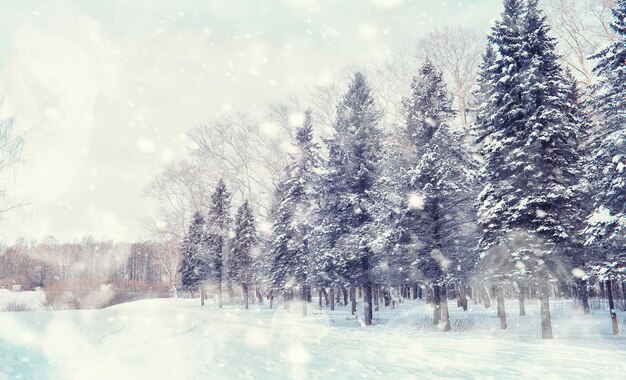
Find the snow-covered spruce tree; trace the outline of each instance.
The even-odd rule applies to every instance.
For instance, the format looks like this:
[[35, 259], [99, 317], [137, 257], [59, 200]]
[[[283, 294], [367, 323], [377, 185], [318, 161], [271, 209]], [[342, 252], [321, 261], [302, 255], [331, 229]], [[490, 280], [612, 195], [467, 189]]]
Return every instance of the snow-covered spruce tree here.
[[228, 276], [230, 280], [241, 285], [242, 289], [245, 310], [249, 308], [249, 287], [252, 283], [254, 278], [253, 267], [253, 250], [257, 242], [256, 227], [253, 211], [247, 200], [238, 208], [236, 215], [234, 225], [234, 235], [231, 242], [230, 253], [228, 264]]
[[[480, 267], [482, 275], [501, 286], [508, 281], [532, 280], [539, 288], [542, 320], [542, 338], [552, 338], [549, 308], [548, 280], [567, 276], [569, 272], [563, 250], [568, 240], [568, 210], [577, 176], [577, 145], [576, 126], [571, 121], [570, 109], [567, 104], [568, 90], [555, 48], [556, 43], [549, 35], [549, 27], [536, 1], [505, 0], [502, 18], [492, 29], [489, 39], [496, 52], [494, 64], [480, 75], [494, 88], [493, 95], [485, 101], [479, 110], [483, 142], [482, 151], [485, 162], [482, 172], [484, 187], [479, 196], [479, 221], [483, 232], [480, 242], [481, 258]], [[498, 302], [502, 328], [506, 328], [503, 296], [500, 288]]]
[[614, 19], [610, 26], [616, 37], [611, 45], [595, 56], [600, 61], [594, 69], [600, 78], [595, 88], [596, 105], [601, 121], [596, 135], [597, 147], [592, 160], [595, 170], [592, 177], [592, 182], [596, 191], [593, 211], [588, 219], [585, 234], [587, 238], [586, 243], [597, 253], [591, 263], [593, 271], [600, 281], [605, 281], [609, 297], [614, 334], [618, 333], [617, 317], [614, 311], [611, 280], [617, 278], [623, 281], [626, 276], [626, 127], [626, 54], [626, 0], [615, 0], [612, 12]]
[[401, 171], [401, 182], [408, 200], [408, 207], [405, 212], [404, 223], [412, 238], [420, 243], [414, 263], [422, 274], [423, 278], [432, 285], [435, 298], [434, 322], [437, 326], [441, 320], [444, 331], [450, 331], [450, 325], [447, 307], [447, 285], [466, 281], [463, 275], [471, 270], [475, 262], [475, 251], [472, 246], [475, 220], [472, 205], [475, 198], [473, 184], [477, 168], [465, 149], [459, 132], [454, 132], [449, 128], [454, 112], [451, 107], [452, 102], [440, 73], [431, 62], [425, 62], [411, 84], [411, 96], [405, 100], [406, 120], [403, 130], [410, 154], [406, 169]]
[[382, 285], [399, 286], [411, 285], [416, 298], [418, 282], [423, 279], [415, 264], [417, 250], [420, 246], [420, 242], [412, 237], [407, 225], [405, 215], [411, 200], [416, 200], [409, 195], [406, 184], [402, 181], [410, 167], [410, 163], [417, 159], [401, 128], [394, 128], [383, 142], [383, 150], [380, 175], [375, 186], [374, 218], [375, 228], [377, 238], [373, 246], [375, 254], [379, 256], [378, 262], [372, 271], [372, 279], [375, 285], [374, 293], [378, 293], [378, 287]]
[[626, 104], [626, 0], [616, 0], [613, 11], [614, 20], [610, 25], [615, 35], [615, 39], [611, 45], [594, 57], [600, 60], [594, 71], [599, 75], [599, 82], [595, 89], [595, 104], [600, 116], [600, 124], [595, 138], [597, 143], [596, 151], [592, 159], [592, 166], [596, 168], [592, 180], [596, 193], [593, 213], [588, 219], [588, 224], [585, 232], [588, 245], [594, 246], [601, 251], [601, 257], [597, 258], [594, 264], [596, 273], [602, 280], [606, 280], [611, 276], [619, 277], [623, 280], [626, 274]]
[[593, 208], [593, 200], [596, 189], [594, 187], [594, 165], [592, 157], [595, 150], [595, 144], [593, 140], [596, 130], [591, 118], [589, 108], [589, 102], [584, 100], [578, 81], [569, 70], [565, 72], [568, 85], [568, 105], [571, 110], [569, 114], [578, 136], [579, 171], [582, 173], [570, 199], [566, 213], [569, 217], [568, 232], [568, 242], [565, 248], [565, 253], [571, 264], [576, 292], [585, 314], [590, 313], [588, 294], [589, 275], [586, 271], [588, 264], [588, 258], [593, 258], [597, 250], [591, 246], [585, 246], [584, 230], [586, 226], [586, 218], [591, 212]]
[[312, 280], [313, 262], [311, 244], [311, 236], [315, 223], [315, 218], [317, 207], [317, 190], [319, 179], [319, 171], [322, 163], [317, 146], [313, 141], [313, 128], [311, 110], [306, 110], [304, 124], [296, 131], [294, 151], [282, 179], [278, 185], [275, 196], [276, 202], [272, 215], [273, 222], [272, 237], [268, 266], [268, 276], [270, 280], [270, 290], [276, 292], [291, 292], [296, 286], [300, 288], [303, 304], [303, 315], [307, 314], [306, 307], [309, 290]]
[[201, 289], [201, 306], [204, 306], [204, 299], [203, 282], [208, 279], [210, 268], [210, 264], [207, 259], [207, 238], [205, 228], [205, 219], [200, 212], [196, 212], [193, 217], [188, 230], [181, 245], [181, 262], [180, 266], [181, 280], [181, 285], [186, 289], [192, 292], [197, 289]]
[[364, 75], [356, 72], [347, 92], [338, 106], [333, 136], [327, 140], [328, 150], [328, 158], [324, 183], [325, 189], [321, 215], [322, 219], [321, 228], [324, 234], [324, 246], [320, 253], [324, 258], [324, 269], [339, 274], [345, 285], [360, 286], [364, 288], [364, 323], [369, 326], [372, 322], [372, 284], [371, 271], [376, 265], [377, 256], [372, 253], [376, 237], [373, 222], [374, 185], [379, 174], [379, 164], [381, 152], [381, 132], [378, 127], [380, 114]]
[[226, 253], [228, 249], [229, 240], [230, 216], [230, 195], [223, 180], [221, 178], [211, 196], [211, 203], [209, 206], [206, 223], [207, 239], [207, 253], [211, 268], [209, 275], [209, 279], [215, 282], [218, 287], [218, 306], [221, 308], [223, 304], [222, 283], [223, 285], [225, 252]]

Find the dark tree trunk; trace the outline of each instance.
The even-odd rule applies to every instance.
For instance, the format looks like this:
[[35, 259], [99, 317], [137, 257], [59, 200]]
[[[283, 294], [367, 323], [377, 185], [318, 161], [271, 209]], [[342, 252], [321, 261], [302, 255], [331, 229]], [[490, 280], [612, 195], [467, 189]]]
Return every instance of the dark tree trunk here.
[[440, 286], [438, 285], [433, 285], [433, 300], [434, 308], [433, 319], [433, 323], [435, 326], [439, 325], [441, 317], [441, 301]]
[[247, 309], [249, 308], [249, 296], [248, 285], [246, 284], [242, 284], [243, 297], [244, 301], [244, 308]]
[[497, 292], [497, 313], [500, 320], [501, 329], [507, 329], [506, 314], [505, 307], [504, 292], [502, 287], [498, 287]]
[[551, 318], [549, 306], [549, 301], [550, 289], [546, 279], [540, 286], [539, 293], [541, 318], [542, 336], [543, 339], [552, 339], [553, 337], [551, 322]]
[[200, 292], [201, 307], [203, 307], [205, 303], [204, 290], [204, 286], [201, 285], [199, 288]]
[[390, 297], [389, 292], [387, 288], [386, 288], [381, 292], [383, 292], [383, 296], [384, 306], [387, 307], [390, 305]]
[[586, 279], [580, 279], [578, 282], [578, 286], [577, 288], [582, 305], [584, 314], [590, 314], [590, 309], [588, 295], [588, 280]]
[[307, 315], [307, 311], [308, 293], [307, 288], [308, 287], [304, 286], [302, 288], [302, 300], [303, 308], [302, 313], [303, 311], [303, 316], [305, 316]]
[[322, 287], [322, 293], [324, 297], [325, 301], [325, 305], [328, 306], [330, 302], [329, 299], [330, 298], [328, 293], [325, 288]]
[[378, 285], [374, 285], [374, 293], [373, 297], [374, 301], [375, 311], [379, 311], [379, 304], [380, 292], [379, 287]]
[[416, 285], [418, 286], [417, 288], [418, 298], [421, 300], [423, 297], [423, 291], [421, 286], [420, 285]]
[[520, 316], [524, 316], [526, 315], [525, 308], [525, 297], [524, 292], [525, 290], [523, 286], [519, 285], [519, 292], [518, 296], [519, 306], [519, 314]]
[[351, 285], [350, 288], [350, 294], [351, 310], [351, 314], [354, 315], [356, 314], [356, 290], [354, 285]]
[[446, 285], [442, 285], [440, 288], [440, 303], [441, 317], [443, 325], [443, 331], [446, 332], [450, 331], [451, 329], [447, 299], [447, 292]]
[[612, 322], [613, 334], [616, 335], [619, 333], [618, 322], [615, 307], [612, 287], [612, 283], [609, 279], [607, 282], [606, 280], [606, 291], [608, 296], [609, 304], [609, 309]]
[[263, 303], [263, 297], [258, 286], [257, 288], [256, 286], [255, 290], [258, 301], [258, 302], [261, 306]]
[[338, 288], [336, 295], [336, 304], [341, 306], [341, 293]]
[[322, 299], [322, 290], [321, 287], [318, 291], [319, 310], [322, 310], [323, 306]]
[[268, 296], [269, 302], [269, 308], [272, 309], [273, 309], [273, 300], [274, 298], [273, 293], [274, 292], [270, 291]]
[[358, 287], [358, 298], [362, 298], [363, 297], [362, 295], [363, 291], [362, 293], [363, 288], [362, 287]]
[[344, 305], [347, 305], [348, 303], [348, 293], [345, 287], [343, 286], [342, 285], [342, 290], [344, 301]]
[[334, 287], [333, 289], [331, 286], [329, 295], [330, 301], [330, 310], [333, 311], [335, 310], [335, 296]]
[[372, 283], [368, 281], [365, 284], [363, 288], [364, 290], [363, 306], [365, 321], [365, 325], [371, 325], [373, 320], [372, 303]]

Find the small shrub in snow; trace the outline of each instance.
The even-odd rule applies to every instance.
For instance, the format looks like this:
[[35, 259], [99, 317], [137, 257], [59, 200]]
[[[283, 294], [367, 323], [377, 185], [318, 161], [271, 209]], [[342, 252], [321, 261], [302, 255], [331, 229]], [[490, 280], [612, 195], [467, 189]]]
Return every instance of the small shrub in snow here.
[[2, 307], [2, 312], [19, 312], [32, 311], [30, 307], [28, 305], [22, 304], [16, 302], [12, 302]]

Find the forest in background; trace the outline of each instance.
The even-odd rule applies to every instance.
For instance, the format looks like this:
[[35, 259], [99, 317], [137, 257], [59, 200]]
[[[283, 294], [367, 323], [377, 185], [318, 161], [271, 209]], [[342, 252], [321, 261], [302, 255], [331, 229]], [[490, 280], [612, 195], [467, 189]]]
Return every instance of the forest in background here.
[[[264, 112], [252, 111], [208, 121], [188, 133], [193, 151], [189, 159], [167, 166], [145, 192], [160, 205], [160, 215], [146, 223], [147, 242], [130, 244], [94, 241], [87, 238], [80, 243], [22, 242], [3, 249], [0, 285], [20, 283], [29, 288], [98, 289], [104, 284], [162, 294], [176, 285], [195, 292], [204, 282], [226, 286], [231, 302], [243, 298], [254, 288], [258, 300], [280, 294], [286, 301], [298, 295], [309, 302], [314, 288], [331, 304], [341, 292], [344, 303], [364, 299], [366, 325], [379, 298], [385, 303], [392, 292], [419, 297], [424, 291], [433, 302], [436, 316], [446, 321], [447, 297], [461, 300], [496, 298], [503, 329], [506, 325], [504, 295], [520, 298], [520, 314], [525, 296], [542, 298], [544, 337], [550, 337], [548, 296], [561, 295], [579, 298], [583, 311], [589, 311], [588, 293], [611, 298], [615, 288], [623, 298], [624, 238], [624, 156], [625, 1], [545, 1], [547, 19], [536, 1], [504, 0], [504, 12], [487, 38], [457, 27], [438, 28], [418, 42], [416, 52], [394, 56], [386, 64], [346, 73], [344, 83], [312, 88]], [[235, 295], [234, 286], [243, 287], [243, 297]]]

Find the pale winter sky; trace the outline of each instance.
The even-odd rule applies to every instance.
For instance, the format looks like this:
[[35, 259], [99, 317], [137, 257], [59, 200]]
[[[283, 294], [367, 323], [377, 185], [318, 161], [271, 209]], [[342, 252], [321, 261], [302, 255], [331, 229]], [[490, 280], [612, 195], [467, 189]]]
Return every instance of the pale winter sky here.
[[97, 237], [133, 241], [141, 234], [141, 220], [153, 213], [153, 206], [141, 192], [164, 164], [183, 157], [186, 146], [184, 132], [219, 113], [233, 112], [277, 101], [307, 84], [332, 81], [348, 65], [368, 65], [389, 51], [409, 48], [423, 34], [435, 25], [462, 24], [484, 32], [501, 11], [501, 0], [442, 1], [438, 0], [115, 0], [48, 0], [0, 1], [0, 75], [5, 97], [0, 116], [15, 115], [17, 130], [31, 130], [25, 150], [26, 161], [7, 188], [12, 197], [28, 200], [29, 206], [4, 214], [0, 224], [0, 240], [11, 244], [17, 237], [40, 238], [50, 235], [67, 241], [89, 233]]

